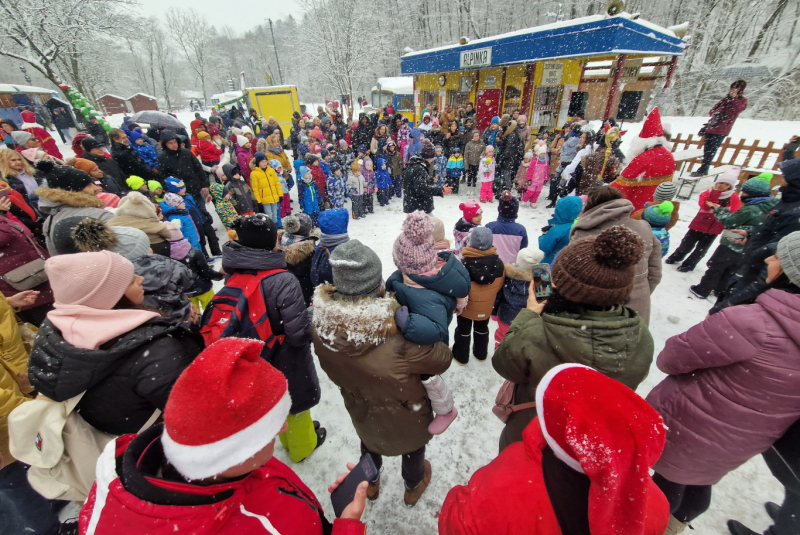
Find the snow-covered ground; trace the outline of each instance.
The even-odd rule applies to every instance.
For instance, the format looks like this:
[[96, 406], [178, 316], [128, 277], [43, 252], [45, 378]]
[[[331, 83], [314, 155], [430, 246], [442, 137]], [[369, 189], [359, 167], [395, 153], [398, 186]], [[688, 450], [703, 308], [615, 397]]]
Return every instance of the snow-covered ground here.
[[[466, 367], [453, 365], [444, 375], [454, 394], [460, 415], [447, 432], [429, 442], [426, 454], [434, 469], [431, 484], [416, 507], [408, 509], [402, 502], [403, 487], [399, 457], [385, 459], [380, 499], [367, 505], [364, 517], [372, 534], [430, 535], [437, 532], [437, 518], [446, 494], [454, 485], [465, 484], [473, 473], [496, 457], [502, 424], [490, 411], [502, 381], [488, 361], [482, 362], [472, 359]], [[276, 446], [276, 456], [292, 467], [319, 498], [329, 519], [334, 517], [326, 488], [345, 469], [345, 462], [356, 462], [360, 456], [358, 439], [337, 388], [318, 366], [322, 395], [320, 404], [312, 410], [312, 416], [328, 429], [327, 442], [302, 463], [292, 464], [285, 450]], [[782, 502], [783, 488], [773, 478], [760, 457], [756, 457], [714, 486], [711, 509], [692, 523], [699, 534], [727, 535], [726, 520], [734, 517], [760, 533], [771, 523], [763, 508], [764, 501]], [[705, 266], [702, 262], [694, 273], [678, 273], [675, 266], [663, 265], [663, 280], [652, 297], [651, 332], [654, 338], [657, 356], [668, 338], [684, 331], [703, 320], [712, 303], [693, 298], [687, 287], [700, 281]], [[349, 234], [375, 250], [381, 259], [385, 279], [394, 271], [391, 250], [404, 218], [401, 201], [395, 198], [387, 208], [376, 207], [376, 213], [363, 220], [350, 222]], [[781, 144], [800, 129], [796, 121], [755, 121], [740, 119], [731, 136]], [[443, 220], [451, 241], [453, 226], [461, 215], [458, 205], [468, 198], [463, 194], [435, 199], [434, 215]], [[527, 228], [530, 243], [534, 245], [553, 210], [545, 210], [542, 202], [537, 210], [522, 206], [518, 221]], [[697, 209], [696, 196], [703, 189], [698, 187], [694, 200], [682, 202], [679, 223], [671, 232], [672, 248], [677, 247]], [[695, 133], [706, 118], [670, 118], [663, 119], [673, 125], [673, 133]], [[637, 391], [643, 397], [666, 376], [653, 365], [649, 376]], [[497, 203], [484, 205], [484, 224], [496, 218]], [[641, 124], [625, 124], [630, 136], [638, 135]], [[177, 114], [186, 125], [194, 117], [191, 112]], [[221, 241], [228, 240], [218, 219], [216, 225]], [[121, 115], [109, 119], [114, 126], [121, 122]], [[293, 208], [297, 208], [295, 188], [292, 192]], [[493, 340], [494, 322], [490, 322]]]

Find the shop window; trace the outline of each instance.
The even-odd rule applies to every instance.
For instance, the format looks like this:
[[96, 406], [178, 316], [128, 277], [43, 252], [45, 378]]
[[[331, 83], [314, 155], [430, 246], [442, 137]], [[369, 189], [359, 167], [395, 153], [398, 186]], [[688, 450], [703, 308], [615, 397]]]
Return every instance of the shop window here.
[[616, 118], [621, 121], [626, 120], [628, 121], [635, 120], [638, 112], [640, 102], [643, 95], [643, 91], [624, 91], [621, 95]]
[[449, 104], [452, 108], [456, 110], [459, 108], [466, 108], [467, 103], [469, 102], [470, 92], [452, 90], [448, 92]]
[[589, 92], [583, 92], [573, 91], [571, 98], [567, 115], [570, 117], [578, 117], [585, 118], [586, 110], [589, 98]]
[[434, 106], [438, 106], [439, 94], [439, 90], [434, 90], [432, 91], [421, 91], [421, 100], [422, 108], [431, 111]]
[[409, 95], [397, 95], [395, 100], [396, 102], [396, 111], [413, 111], [413, 96]]
[[503, 113], [511, 114], [515, 109], [521, 109], [522, 86], [507, 85], [505, 89], [505, 95], [504, 100]]
[[541, 86], [536, 88], [534, 99], [534, 104], [532, 116], [529, 123], [532, 128], [543, 127], [552, 128], [557, 126], [561, 86]]
[[392, 101], [392, 94], [385, 92], [374, 92], [371, 94], [372, 100], [372, 107], [377, 108], [390, 105]]

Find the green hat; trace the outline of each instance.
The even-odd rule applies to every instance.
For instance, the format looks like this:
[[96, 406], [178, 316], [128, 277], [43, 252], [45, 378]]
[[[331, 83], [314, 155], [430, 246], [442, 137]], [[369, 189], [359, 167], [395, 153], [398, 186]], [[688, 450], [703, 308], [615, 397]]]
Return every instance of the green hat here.
[[[770, 195], [770, 186], [769, 181], [763, 179], [759, 177], [753, 177], [746, 181], [742, 188], [742, 193], [744, 193], [751, 197], [764, 197]], [[772, 174], [768, 173], [763, 173], [766, 174]]]
[[126, 181], [127, 184], [131, 190], [136, 191], [140, 189], [141, 187], [145, 185], [145, 180], [141, 177], [134, 175], [130, 175]]
[[768, 183], [766, 184], [770, 184], [770, 183], [773, 178], [773, 173], [765, 171], [754, 177], [752, 178]]
[[147, 184], [149, 191], [154, 192], [159, 188], [162, 188], [163, 191], [163, 186], [158, 181], [154, 180], [148, 180]]
[[648, 222], [652, 227], [659, 228], [663, 227], [669, 223], [672, 214], [674, 210], [674, 206], [672, 202], [668, 201], [664, 201], [657, 205], [651, 206], [645, 209], [641, 218]]

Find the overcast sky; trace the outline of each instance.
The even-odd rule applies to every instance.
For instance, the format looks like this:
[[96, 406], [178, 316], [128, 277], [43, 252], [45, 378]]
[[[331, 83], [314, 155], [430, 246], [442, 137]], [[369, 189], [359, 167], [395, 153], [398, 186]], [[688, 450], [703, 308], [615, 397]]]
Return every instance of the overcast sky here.
[[248, 30], [264, 22], [267, 18], [271, 18], [275, 21], [291, 14], [296, 18], [300, 18], [303, 11], [296, 0], [258, 0], [241, 3], [228, 3], [224, 1], [214, 0], [139, 0], [140, 7], [138, 11], [141, 15], [155, 17], [165, 21], [165, 12], [171, 7], [191, 9], [205, 16], [210, 23], [218, 28], [229, 26], [236, 28], [240, 33]]

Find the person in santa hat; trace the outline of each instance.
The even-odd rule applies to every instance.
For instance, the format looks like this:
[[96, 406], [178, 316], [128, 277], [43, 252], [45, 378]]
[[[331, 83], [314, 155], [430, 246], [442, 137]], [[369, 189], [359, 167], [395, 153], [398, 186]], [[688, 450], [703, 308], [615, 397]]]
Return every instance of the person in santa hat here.
[[664, 446], [666, 430], [658, 413], [629, 388], [591, 368], [578, 364], [563, 364], [550, 370], [543, 378], [535, 392], [539, 416], [525, 428], [523, 442], [512, 444], [488, 465], [478, 470], [465, 486], [457, 486], [450, 490], [443, 505], [438, 524], [440, 535], [503, 533], [509, 535], [663, 535], [669, 520], [669, 503], [649, 476], [649, 468], [655, 464]]
[[653, 200], [653, 194], [658, 185], [672, 180], [675, 167], [675, 161], [671, 151], [672, 145], [665, 136], [657, 106], [650, 113], [645, 120], [643, 127], [638, 137], [633, 140], [627, 149], [628, 157], [626, 164], [619, 177], [610, 185], [621, 191], [625, 197], [633, 203], [635, 211], [644, 208], [645, 203]]
[[51, 156], [63, 160], [64, 158], [58, 149], [56, 141], [50, 136], [49, 132], [36, 123], [36, 117], [34, 113], [26, 110], [21, 113], [21, 118], [23, 122], [19, 127], [20, 130], [28, 132], [37, 138], [45, 152]]
[[[163, 414], [163, 421], [138, 435], [124, 435], [108, 444], [97, 463], [97, 479], [79, 517], [79, 534], [84, 535], [168, 534], [179, 533], [226, 535], [271, 533], [313, 535], [363, 535], [366, 529], [360, 518], [365, 506], [367, 481], [358, 486], [353, 501], [331, 527], [317, 498], [292, 470], [273, 456], [276, 436], [287, 429], [286, 420], [291, 404], [286, 378], [261, 357], [263, 342], [251, 339], [225, 338], [213, 344], [200, 354], [178, 379], [172, 389]], [[344, 479], [344, 473], [328, 488], [332, 493]]]

